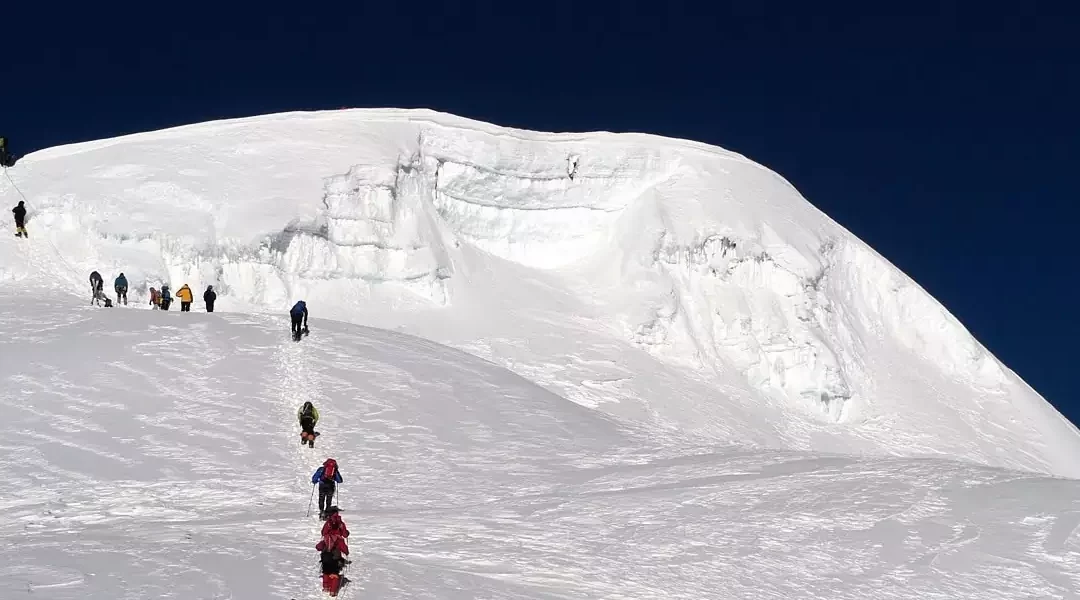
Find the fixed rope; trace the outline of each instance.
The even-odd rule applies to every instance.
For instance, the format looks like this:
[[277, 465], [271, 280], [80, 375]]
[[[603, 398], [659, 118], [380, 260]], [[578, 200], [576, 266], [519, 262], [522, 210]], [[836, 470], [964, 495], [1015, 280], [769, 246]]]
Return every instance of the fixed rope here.
[[8, 172], [8, 167], [4, 166], [3, 169], [5, 176], [17, 192], [24, 202], [30, 202], [23, 193], [18, 187], [13, 180]]
[[[66, 260], [61, 252], [49, 238], [45, 237], [46, 242], [50, 245], [56, 255], [70, 272], [77, 277], [81, 278], [81, 273]], [[3, 171], [5, 176], [8, 181], [25, 203], [29, 203], [29, 200], [13, 180], [10, 175], [8, 167], [4, 166]]]

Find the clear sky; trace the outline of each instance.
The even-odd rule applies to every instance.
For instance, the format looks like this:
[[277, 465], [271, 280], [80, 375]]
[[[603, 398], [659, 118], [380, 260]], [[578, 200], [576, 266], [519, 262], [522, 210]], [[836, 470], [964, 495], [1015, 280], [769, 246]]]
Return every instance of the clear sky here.
[[54, 145], [213, 119], [291, 110], [349, 107], [427, 107], [509, 126], [552, 131], [640, 131], [704, 141], [738, 151], [776, 170], [795, 184], [809, 200], [887, 257], [950, 309], [993, 352], [1074, 421], [1080, 423], [1080, 404], [1073, 381], [1080, 324], [1077, 308], [1077, 161], [1080, 156], [1080, 20], [1076, 3], [1009, 2], [937, 3], [931, 10], [915, 3], [817, 2], [548, 1], [280, 3], [272, 0], [256, 3], [6, 3], [0, 7], [0, 131], [18, 154]]

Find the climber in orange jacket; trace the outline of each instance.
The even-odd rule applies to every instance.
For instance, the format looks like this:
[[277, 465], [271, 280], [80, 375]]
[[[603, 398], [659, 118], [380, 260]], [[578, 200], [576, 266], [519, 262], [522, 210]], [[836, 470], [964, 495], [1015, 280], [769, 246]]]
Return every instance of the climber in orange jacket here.
[[193, 295], [192, 291], [186, 283], [176, 292], [176, 297], [181, 301], [181, 312], [190, 312], [190, 308], [193, 301]]

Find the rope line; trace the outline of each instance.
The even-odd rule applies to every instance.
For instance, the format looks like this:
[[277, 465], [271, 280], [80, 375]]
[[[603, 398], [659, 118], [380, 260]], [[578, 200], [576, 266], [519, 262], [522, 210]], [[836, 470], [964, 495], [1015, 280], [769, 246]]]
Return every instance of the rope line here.
[[[81, 272], [70, 264], [64, 257], [63, 254], [47, 236], [43, 237], [53, 250], [56, 255], [71, 273], [77, 277], [81, 277]], [[10, 175], [8, 167], [3, 167], [4, 174], [8, 181], [25, 203], [29, 203], [29, 200], [14, 181]]]

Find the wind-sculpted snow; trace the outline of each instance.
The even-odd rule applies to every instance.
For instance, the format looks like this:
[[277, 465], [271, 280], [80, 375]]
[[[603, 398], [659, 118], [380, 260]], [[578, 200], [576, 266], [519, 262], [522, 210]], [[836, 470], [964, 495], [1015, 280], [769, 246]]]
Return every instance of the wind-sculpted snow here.
[[[821, 309], [824, 302], [814, 285], [778, 262], [752, 240], [737, 241], [725, 236], [709, 235], [688, 245], [678, 243], [661, 234], [660, 243], [654, 254], [654, 263], [665, 276], [671, 291], [655, 317], [637, 326], [638, 342], [663, 354], [683, 336], [682, 343], [690, 346], [677, 354], [696, 357], [701, 364], [735, 368], [746, 375], [755, 389], [780, 390], [788, 397], [802, 399], [813, 405], [819, 405], [834, 418], [840, 418], [852, 392], [831, 346], [822, 335]], [[682, 319], [676, 320], [680, 309], [687, 313]]]
[[[294, 222], [259, 247], [255, 253], [222, 260], [219, 279], [222, 287], [254, 305], [281, 305], [297, 294], [313, 297], [341, 295], [346, 298], [384, 294], [396, 300], [413, 297], [422, 304], [445, 305], [449, 300], [444, 280], [449, 277], [452, 267], [438, 234], [424, 212], [425, 181], [410, 169], [403, 167], [395, 171], [357, 168], [342, 176], [328, 178], [321, 208], [312, 222]], [[251, 285], [251, 281], [268, 282], [264, 285]]]
[[512, 130], [427, 111], [361, 110], [277, 115], [210, 123], [47, 150], [25, 157], [0, 180], [0, 194], [12, 205], [25, 193], [30, 205], [30, 240], [0, 239], [0, 279], [7, 285], [83, 291], [92, 268], [111, 278], [124, 270], [136, 301], [165, 279], [174, 288], [216, 286], [219, 311], [280, 311], [303, 297], [318, 316], [405, 331], [479, 355], [584, 406], [641, 426], [727, 443], [805, 451], [958, 458], [988, 465], [1074, 476], [1080, 474], [1080, 435], [1055, 410], [982, 347], [942, 306], [880, 256], [813, 207], [785, 179], [740, 155], [702, 144], [635, 134], [549, 134]]
[[639, 146], [611, 145], [603, 155], [573, 153], [566, 145], [472, 132], [450, 136], [441, 133], [424, 133], [420, 141], [421, 164], [434, 173], [434, 205], [442, 221], [455, 235], [497, 256], [542, 268], [554, 268], [577, 262], [601, 250], [621, 212], [649, 188], [671, 175], [678, 167], [676, 154]]
[[[417, 337], [313, 318], [311, 335], [294, 344], [281, 316], [160, 312], [90, 307], [63, 293], [41, 296], [1, 290], [0, 404], [7, 419], [1, 433], [0, 597], [94, 600], [161, 598], [258, 600], [320, 597], [314, 546], [321, 522], [304, 515], [312, 489], [309, 476], [327, 455], [338, 460], [344, 480], [338, 500], [351, 532], [352, 561], [344, 598], [746, 599], [1073, 598], [1080, 592], [1080, 483], [941, 460], [874, 459], [693, 444], [674, 433], [629, 426], [565, 399], [489, 362]], [[297, 445], [296, 409], [308, 399], [320, 408], [319, 438], [314, 450]]]

